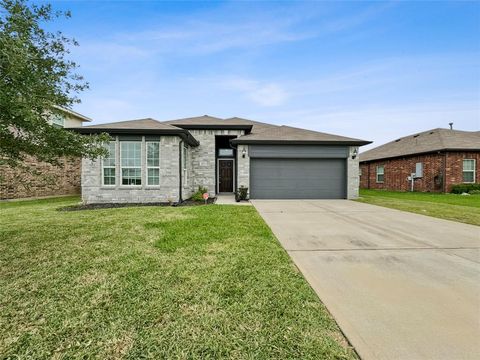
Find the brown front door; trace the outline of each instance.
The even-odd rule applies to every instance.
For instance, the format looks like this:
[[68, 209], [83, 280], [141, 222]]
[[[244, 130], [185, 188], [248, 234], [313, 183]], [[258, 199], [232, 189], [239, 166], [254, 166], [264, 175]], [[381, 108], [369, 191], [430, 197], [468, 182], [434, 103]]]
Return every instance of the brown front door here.
[[234, 173], [233, 168], [234, 168], [233, 164], [234, 164], [233, 160], [228, 160], [222, 159], [224, 160], [219, 160], [219, 183], [218, 188], [219, 186], [219, 192], [233, 192], [233, 175]]

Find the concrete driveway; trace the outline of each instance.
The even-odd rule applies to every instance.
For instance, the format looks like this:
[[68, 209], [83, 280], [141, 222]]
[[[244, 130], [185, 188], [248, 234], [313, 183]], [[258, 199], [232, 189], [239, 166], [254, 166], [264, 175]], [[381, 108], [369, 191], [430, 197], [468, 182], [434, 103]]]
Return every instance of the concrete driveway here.
[[344, 333], [363, 359], [480, 359], [480, 227], [344, 200], [253, 200], [252, 202], [334, 317]]

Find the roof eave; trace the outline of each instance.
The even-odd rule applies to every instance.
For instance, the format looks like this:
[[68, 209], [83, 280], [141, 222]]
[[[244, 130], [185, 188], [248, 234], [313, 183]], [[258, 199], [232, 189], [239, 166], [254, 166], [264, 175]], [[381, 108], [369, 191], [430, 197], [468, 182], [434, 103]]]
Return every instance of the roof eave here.
[[357, 146], [361, 146], [366, 145], [372, 143], [371, 141], [356, 140], [348, 141], [333, 141], [311, 140], [253, 140], [237, 138], [230, 141], [234, 144], [257, 145], [265, 144], [272, 145], [342, 145]]
[[435, 149], [426, 151], [410, 153], [403, 154], [391, 156], [379, 157], [371, 158], [364, 160], [361, 159], [361, 155], [360, 153], [360, 158], [359, 163], [365, 162], [369, 162], [376, 161], [393, 159], [398, 158], [415, 156], [446, 152], [480, 152], [480, 148], [476, 149], [468, 148], [443, 148], [439, 149]]
[[69, 128], [68, 130], [76, 131], [82, 134], [93, 134], [106, 133], [111, 135], [122, 134], [149, 135], [161, 135], [178, 136], [188, 144], [191, 146], [197, 146], [200, 144], [187, 130], [181, 129], [121, 129], [103, 128], [99, 128], [79, 127], [77, 128]]
[[223, 130], [221, 129], [230, 130], [240, 130], [251, 131], [253, 125], [243, 125], [227, 124], [223, 125], [217, 124], [172, 124], [173, 126], [178, 127], [184, 129], [189, 129], [216, 130]]

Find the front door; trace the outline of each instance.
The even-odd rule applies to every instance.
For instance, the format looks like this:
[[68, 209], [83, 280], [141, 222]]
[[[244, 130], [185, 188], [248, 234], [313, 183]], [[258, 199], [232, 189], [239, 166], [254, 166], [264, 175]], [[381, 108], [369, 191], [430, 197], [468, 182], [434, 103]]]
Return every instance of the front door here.
[[219, 193], [226, 192], [234, 192], [234, 182], [233, 184], [234, 176], [234, 170], [233, 172], [234, 164], [234, 160], [220, 159], [218, 166], [218, 170], [219, 174], [218, 179], [219, 185], [218, 183]]

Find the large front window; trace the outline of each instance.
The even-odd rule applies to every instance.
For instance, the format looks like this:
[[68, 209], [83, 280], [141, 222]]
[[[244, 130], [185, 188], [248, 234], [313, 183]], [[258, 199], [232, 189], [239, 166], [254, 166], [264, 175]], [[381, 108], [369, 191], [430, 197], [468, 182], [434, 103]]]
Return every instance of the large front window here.
[[147, 162], [147, 185], [160, 185], [160, 170], [159, 172], [160, 161], [159, 152], [160, 144], [157, 140], [157, 142], [146, 142]]
[[142, 182], [141, 179], [142, 168], [141, 161], [141, 149], [142, 145], [141, 141], [121, 141], [120, 144], [121, 172], [121, 184], [131, 186], [140, 186]]
[[475, 168], [476, 166], [475, 159], [464, 159], [463, 162], [463, 182], [466, 183], [474, 183], [475, 181]]

